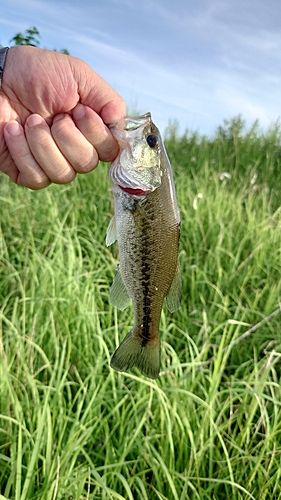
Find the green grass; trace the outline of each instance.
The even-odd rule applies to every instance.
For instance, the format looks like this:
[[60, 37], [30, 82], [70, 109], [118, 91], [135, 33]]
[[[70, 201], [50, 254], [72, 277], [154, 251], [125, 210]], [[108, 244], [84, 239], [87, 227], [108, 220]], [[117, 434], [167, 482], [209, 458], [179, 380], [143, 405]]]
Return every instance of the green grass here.
[[[172, 316], [164, 309], [161, 325], [162, 349], [162, 372], [157, 382], [146, 379], [137, 373], [119, 374], [109, 368], [110, 355], [132, 325], [132, 310], [116, 311], [108, 302], [109, 289], [117, 262], [117, 250], [105, 248], [104, 237], [111, 213], [110, 185], [105, 166], [65, 187], [53, 186], [42, 192], [24, 190], [1, 178], [0, 193], [1, 218], [0, 265], [0, 498], [21, 500], [82, 499], [215, 499], [281, 499], [281, 357], [280, 314], [266, 320], [254, 331], [248, 330], [279, 308], [281, 293], [281, 212], [279, 208], [281, 189], [280, 139], [278, 129], [263, 135], [254, 128], [249, 132], [233, 131], [233, 123], [212, 140], [201, 139], [195, 134], [177, 140], [171, 135], [167, 142], [176, 175], [178, 197], [182, 216], [181, 247], [180, 257], [183, 282], [183, 301], [181, 309]], [[231, 179], [219, 180], [222, 171], [231, 173]]]

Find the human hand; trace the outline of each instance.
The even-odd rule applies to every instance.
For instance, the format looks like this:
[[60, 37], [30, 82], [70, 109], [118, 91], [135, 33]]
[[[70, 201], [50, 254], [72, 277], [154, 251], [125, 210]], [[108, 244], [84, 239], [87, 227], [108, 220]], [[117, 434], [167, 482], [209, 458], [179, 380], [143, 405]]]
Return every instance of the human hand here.
[[118, 145], [107, 126], [121, 119], [125, 113], [125, 104], [121, 97], [98, 75], [84, 62], [76, 58], [52, 51], [26, 46], [17, 46], [9, 49], [7, 56], [2, 86], [0, 93], [0, 170], [7, 174], [15, 183], [34, 189], [39, 189], [47, 186], [50, 182], [63, 183], [72, 181], [77, 172], [82, 173], [91, 171], [97, 164], [99, 160], [108, 161], [114, 160], [118, 153]]

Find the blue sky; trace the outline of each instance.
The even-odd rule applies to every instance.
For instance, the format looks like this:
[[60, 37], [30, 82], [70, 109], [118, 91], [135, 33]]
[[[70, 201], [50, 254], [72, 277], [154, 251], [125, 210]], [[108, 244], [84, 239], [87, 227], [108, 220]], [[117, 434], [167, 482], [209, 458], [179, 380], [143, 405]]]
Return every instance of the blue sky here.
[[261, 124], [266, 127], [279, 118], [281, 98], [281, 4], [279, 0], [86, 0], [75, 1], [57, 0], [10, 0], [1, 4], [0, 31], [0, 43], [6, 45], [15, 33], [34, 25], [39, 29], [42, 39], [42, 46], [50, 48], [68, 48], [71, 54], [83, 58], [124, 97], [130, 108], [142, 112], [151, 111], [156, 122], [163, 131], [169, 121], [176, 119], [182, 131], [187, 128], [209, 134], [225, 119], [240, 113], [250, 123], [258, 118]]

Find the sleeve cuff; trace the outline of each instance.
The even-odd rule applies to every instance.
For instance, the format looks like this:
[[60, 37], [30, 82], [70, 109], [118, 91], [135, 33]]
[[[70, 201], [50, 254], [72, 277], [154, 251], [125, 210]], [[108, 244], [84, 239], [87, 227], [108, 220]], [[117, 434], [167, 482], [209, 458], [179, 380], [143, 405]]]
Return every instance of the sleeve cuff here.
[[7, 53], [9, 49], [9, 47], [0, 48], [0, 88], [1, 90], [3, 77], [4, 72], [5, 64]]

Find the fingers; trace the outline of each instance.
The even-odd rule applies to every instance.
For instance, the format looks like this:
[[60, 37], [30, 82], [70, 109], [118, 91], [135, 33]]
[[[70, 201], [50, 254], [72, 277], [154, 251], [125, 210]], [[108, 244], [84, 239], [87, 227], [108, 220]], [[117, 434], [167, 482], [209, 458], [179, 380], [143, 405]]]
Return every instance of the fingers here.
[[100, 116], [98, 116], [90, 107], [79, 104], [72, 110], [72, 116], [77, 127], [97, 152], [99, 159], [103, 161], [112, 161], [116, 158], [119, 149], [118, 144], [108, 128], [104, 123]]
[[66, 158], [65, 158], [53, 139], [50, 129], [44, 119], [35, 113], [27, 118], [25, 126], [25, 132], [27, 141], [31, 152], [34, 158], [51, 181], [55, 183], [66, 183], [71, 181], [75, 178], [76, 172]]
[[78, 129], [69, 115], [65, 114], [59, 114], [54, 118], [52, 127], [51, 128], [51, 132], [54, 139], [61, 152], [68, 160], [76, 172], [83, 173], [89, 172], [98, 165], [99, 158], [96, 150]]
[[0, 171], [9, 176], [9, 177], [12, 181], [16, 183], [18, 178], [19, 172], [10, 155], [8, 150], [6, 150], [4, 154], [1, 157], [0, 167]]
[[50, 129], [44, 119], [38, 115], [34, 114], [29, 116], [25, 125], [25, 129], [15, 120], [8, 122], [4, 129], [4, 135], [6, 144], [11, 157], [14, 163], [11, 168], [18, 173], [17, 178], [13, 174], [13, 179], [19, 184], [32, 189], [40, 189], [48, 186], [50, 182], [59, 183], [64, 183], [69, 182], [74, 179], [76, 172], [72, 167], [68, 160], [65, 158], [52, 137]]
[[119, 150], [117, 142], [100, 117], [91, 109], [78, 103], [72, 113], [72, 117], [67, 114], [60, 114], [54, 117], [51, 129], [41, 116], [37, 114], [30, 115], [27, 119], [24, 128], [15, 120], [7, 123], [4, 129], [4, 135], [6, 144], [11, 157], [10, 176], [19, 184], [34, 189], [38, 189], [48, 186], [50, 182], [59, 183], [66, 183], [72, 181], [75, 177], [77, 172], [82, 173], [88, 172], [94, 169], [98, 163], [99, 159], [105, 161], [113, 161], [117, 155]]
[[50, 182], [47, 176], [37, 163], [32, 155], [24, 133], [23, 127], [16, 121], [11, 121], [4, 127], [4, 135], [6, 144], [13, 162], [11, 162], [10, 169], [13, 175], [12, 176], [8, 173], [12, 179], [19, 184], [34, 189], [39, 189], [47, 186]]

